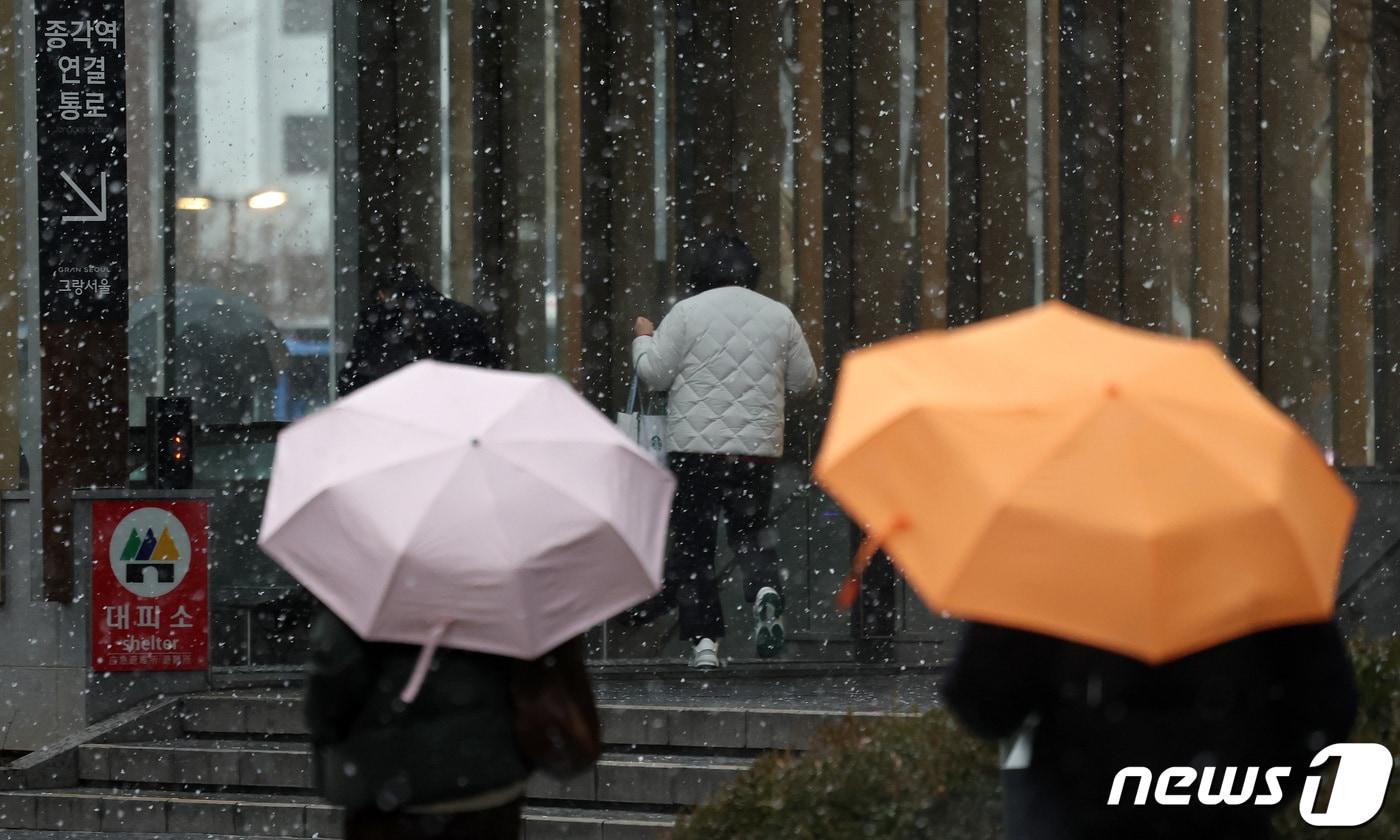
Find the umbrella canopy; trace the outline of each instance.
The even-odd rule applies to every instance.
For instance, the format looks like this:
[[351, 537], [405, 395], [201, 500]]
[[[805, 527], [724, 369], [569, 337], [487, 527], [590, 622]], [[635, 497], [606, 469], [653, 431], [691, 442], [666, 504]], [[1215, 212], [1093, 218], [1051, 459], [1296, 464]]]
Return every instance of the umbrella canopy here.
[[849, 355], [842, 368], [832, 415], [815, 468], [816, 478], [857, 521], [870, 527], [925, 602], [961, 617], [1034, 630], [1158, 663], [1264, 628], [1326, 619], [1333, 611], [1341, 559], [1356, 502], [1310, 439], [1254, 389], [1212, 345], [1131, 330], [1057, 303], [969, 328], [890, 341]]
[[[261, 402], [270, 413], [276, 390], [278, 374], [287, 367], [287, 351], [280, 332], [252, 298], [236, 293], [203, 286], [178, 284], [175, 295], [177, 334], [173, 347], [178, 380], [171, 390], [191, 397], [195, 415], [205, 424], [237, 423], [259, 418], [255, 409]], [[136, 382], [154, 382], [162, 365], [157, 350], [157, 331], [163, 311], [163, 301], [158, 294], [136, 301], [131, 308], [130, 318], [132, 379]]]
[[424, 360], [389, 375], [281, 432], [259, 540], [261, 546], [363, 638], [390, 642], [437, 644], [530, 660], [659, 591], [673, 479], [562, 380], [552, 376], [502, 372]]

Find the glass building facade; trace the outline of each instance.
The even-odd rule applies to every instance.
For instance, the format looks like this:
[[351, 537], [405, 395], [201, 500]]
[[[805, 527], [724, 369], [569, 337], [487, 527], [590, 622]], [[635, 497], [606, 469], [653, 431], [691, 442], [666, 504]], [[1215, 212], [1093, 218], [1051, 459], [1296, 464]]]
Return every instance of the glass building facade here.
[[[14, 492], [8, 526], [26, 531], [29, 556], [6, 555], [6, 604], [68, 604], [77, 573], [65, 499], [81, 487], [142, 485], [147, 396], [189, 397], [199, 426], [195, 485], [215, 493], [213, 534], [216, 665], [227, 669], [298, 664], [310, 599], [256, 549], [256, 535], [277, 429], [330, 401], [362, 296], [396, 264], [409, 263], [445, 293], [480, 307], [504, 341], [512, 367], [565, 376], [605, 413], [619, 410], [631, 379], [628, 351], [635, 316], [658, 319], [687, 291], [690, 250], [703, 230], [731, 228], [749, 240], [761, 265], [760, 290], [795, 310], [826, 378], [820, 396], [791, 406], [774, 501], [789, 592], [794, 659], [936, 662], [954, 631], [877, 562], [854, 615], [831, 606], [860, 532], [808, 478], [841, 358], [850, 349], [910, 331], [954, 327], [1058, 298], [1128, 324], [1215, 342], [1263, 392], [1311, 433], [1357, 485], [1381, 500], [1400, 466], [1396, 144], [1388, 143], [1400, 81], [1400, 17], [1384, 0], [1060, 0], [779, 0], [719, 4], [690, 0], [126, 0], [130, 318], [119, 328], [55, 337], [98, 365], [47, 374], [38, 359], [59, 353], [38, 330], [35, 158], [34, 21], [28, 3], [0, 3], [0, 335], [10, 339], [0, 351], [0, 481]], [[661, 627], [594, 632], [594, 655], [621, 663], [670, 659], [681, 650]], [[1351, 594], [1363, 600], [1392, 546], [1382, 540], [1349, 558]], [[1363, 495], [1363, 514], [1383, 525], [1388, 507]], [[742, 600], [731, 581], [725, 604]]]

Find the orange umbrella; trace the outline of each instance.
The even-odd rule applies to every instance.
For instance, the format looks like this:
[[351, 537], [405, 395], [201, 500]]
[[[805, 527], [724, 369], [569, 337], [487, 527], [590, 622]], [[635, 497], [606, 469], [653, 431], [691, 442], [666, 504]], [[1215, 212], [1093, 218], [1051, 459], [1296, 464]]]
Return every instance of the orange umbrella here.
[[852, 575], [880, 542], [926, 603], [957, 616], [1056, 635], [1157, 663], [1265, 628], [1327, 619], [1333, 611], [1342, 554], [1355, 507], [1354, 498], [1311, 440], [1252, 387], [1213, 345], [1133, 330], [1056, 303], [968, 328], [901, 338], [851, 353], [843, 364], [830, 423], [814, 469], [817, 480], [873, 537]]

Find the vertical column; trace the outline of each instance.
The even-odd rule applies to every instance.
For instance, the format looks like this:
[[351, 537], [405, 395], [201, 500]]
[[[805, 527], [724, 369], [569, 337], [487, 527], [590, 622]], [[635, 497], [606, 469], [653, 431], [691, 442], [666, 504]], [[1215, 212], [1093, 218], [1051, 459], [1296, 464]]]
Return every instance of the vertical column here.
[[662, 316], [660, 282], [656, 266], [656, 203], [654, 193], [657, 165], [655, 147], [657, 125], [654, 120], [653, 83], [655, 76], [655, 16], [652, 2], [641, 0], [612, 0], [610, 20], [613, 36], [610, 124], [614, 127], [611, 178], [613, 187], [612, 224], [614, 269], [613, 304], [615, 357], [621, 362], [614, 369], [613, 395], [615, 405], [623, 401], [631, 372], [630, 351], [635, 316], [646, 315], [656, 321]]
[[448, 59], [441, 54], [441, 5], [448, 0], [396, 0], [395, 7], [397, 104], [399, 185], [397, 220], [402, 259], [414, 265], [425, 279], [440, 289], [450, 288], [442, 274], [443, 216], [441, 203], [449, 198], [442, 191], [442, 155], [449, 153], [442, 148], [440, 127], [446, 113], [444, 106], [448, 93], [441, 89], [441, 62]]
[[901, 203], [900, 79], [901, 75], [899, 6], [892, 3], [870, 4], [856, 3], [853, 10], [853, 59], [855, 79], [854, 126], [854, 198], [853, 287], [854, 341], [858, 345], [890, 337], [907, 329], [901, 318], [904, 292], [915, 271], [907, 210]]
[[332, 354], [327, 386], [334, 387], [353, 338], [360, 302], [361, 193], [359, 112], [361, 59], [359, 49], [361, 4], [356, 0], [332, 0], [332, 100], [334, 156], [333, 223], [334, 294], [333, 299]]
[[1371, 69], [1369, 0], [1334, 0], [1333, 42], [1335, 46], [1333, 90], [1334, 114], [1333, 249], [1336, 298], [1335, 334], [1336, 339], [1334, 437], [1338, 462], [1350, 466], [1365, 466], [1373, 460], [1374, 393], [1371, 386], [1374, 360], [1374, 279], [1372, 271], [1372, 208], [1370, 175], [1367, 164], [1371, 118], [1367, 84]]
[[475, 299], [477, 244], [475, 193], [474, 184], [477, 140], [474, 109], [476, 45], [474, 3], [449, 3], [447, 8], [448, 44], [448, 89], [445, 96], [450, 148], [444, 152], [448, 157], [449, 205], [450, 277], [444, 287], [453, 298], [470, 303]]
[[1044, 181], [1044, 261], [1045, 295], [1046, 299], [1063, 297], [1061, 219], [1062, 202], [1061, 179], [1062, 144], [1061, 95], [1062, 70], [1060, 49], [1062, 8], [1060, 0], [1046, 0], [1044, 8], [1043, 57], [1044, 90], [1043, 95], [1044, 135], [1043, 165]]
[[837, 371], [843, 354], [854, 344], [854, 300], [856, 295], [853, 266], [855, 247], [855, 138], [853, 13], [850, 0], [823, 1], [822, 46], [823, 254], [825, 355], [817, 359], [829, 371]]
[[582, 308], [582, 346], [583, 391], [588, 398], [606, 411], [610, 404], [614, 365], [611, 220], [612, 189], [609, 171], [612, 148], [609, 130], [609, 109], [611, 81], [609, 0], [581, 0], [582, 121], [581, 152], [583, 169], [581, 218]]
[[[906, 291], [918, 277], [907, 210], [902, 204], [901, 87], [902, 66], [900, 6], [896, 3], [871, 4], [852, 2], [851, 19], [850, 62], [853, 73], [852, 132], [846, 139], [852, 145], [851, 280], [852, 344], [860, 346], [904, 332], [912, 325], [902, 317], [906, 306]], [[887, 661], [892, 655], [898, 616], [896, 577], [887, 556], [878, 555], [867, 570], [851, 623], [857, 661]], [[859, 530], [852, 527], [852, 544], [860, 540]]]
[[[359, 298], [401, 258], [398, 213], [400, 175], [398, 161], [398, 72], [394, 58], [397, 40], [394, 9], [391, 0], [362, 0], [350, 15], [348, 10], [337, 15], [337, 23], [348, 18], [354, 27], [341, 44], [346, 56], [338, 56], [354, 74], [343, 85], [354, 85], [357, 122], [354, 126], [354, 183], [357, 189], [357, 197], [354, 259], [360, 286], [355, 295]], [[338, 260], [344, 261], [348, 255], [340, 253]]]
[[[783, 169], [785, 145], [790, 142], [781, 113], [781, 76], [788, 57], [783, 53], [782, 4], [773, 0], [754, 0], [736, 5], [735, 31], [744, 33], [742, 48], [732, 50], [734, 69], [734, 210], [740, 233], [746, 238], [760, 265], [759, 292], [790, 303], [790, 276], [783, 278], [785, 265], [790, 271], [791, 253], [785, 254], [783, 223], [784, 174]], [[708, 14], [718, 16], [711, 4]]]
[[1258, 385], [1261, 368], [1261, 323], [1260, 280], [1262, 249], [1262, 148], [1261, 144], [1262, 94], [1260, 23], [1262, 8], [1261, 0], [1228, 0], [1229, 94], [1230, 99], [1229, 126], [1230, 278], [1230, 355], [1245, 376]]
[[981, 52], [979, 48], [979, 0], [949, 0], [948, 47], [949, 100], [948, 107], [948, 192], [949, 196], [948, 249], [949, 284], [948, 319], [950, 325], [964, 325], [979, 317], [982, 296], [981, 211], [979, 184], [980, 170]]
[[583, 91], [582, 19], [581, 0], [557, 0], [554, 31], [557, 48], [554, 53], [557, 69], [557, 204], [557, 238], [556, 285], [559, 340], [558, 370], [579, 388], [583, 383], [583, 161], [582, 157]]
[[20, 429], [23, 373], [19, 363], [19, 324], [21, 307], [26, 298], [23, 287], [23, 256], [20, 246], [24, 229], [25, 192], [21, 175], [24, 115], [21, 63], [23, 54], [18, 0], [0, 0], [0, 71], [0, 206], [10, 209], [0, 214], [0, 489], [16, 489], [20, 481]]
[[919, 0], [918, 123], [920, 129], [918, 181], [918, 223], [920, 262], [920, 327], [939, 328], [948, 326], [949, 283], [948, 256], [948, 81], [948, 0]]
[[1400, 467], [1400, 141], [1400, 56], [1400, 0], [1375, 0], [1372, 25], [1374, 56], [1374, 183], [1376, 240], [1375, 311], [1376, 332], [1375, 389], [1376, 463], [1392, 470]]
[[795, 177], [796, 181], [796, 275], [795, 312], [804, 331], [814, 358], [820, 363], [825, 354], [824, 316], [825, 286], [824, 256], [825, 248], [824, 226], [823, 67], [823, 0], [796, 0], [796, 29], [798, 72], [796, 95]]
[[473, 112], [475, 141], [472, 186], [472, 204], [475, 210], [475, 299], [490, 319], [502, 342], [509, 363], [513, 364], [516, 344], [514, 329], [514, 293], [509, 272], [509, 258], [515, 237], [513, 200], [508, 169], [511, 163], [505, 148], [509, 142], [508, 102], [510, 97], [504, 68], [512, 53], [508, 46], [506, 15], [499, 0], [484, 0], [473, 7]]
[[522, 0], [502, 5], [507, 43], [502, 63], [503, 134], [501, 138], [507, 200], [506, 224], [513, 227], [507, 234], [508, 277], [504, 297], [506, 339], [513, 347], [514, 366], [520, 370], [540, 372], [551, 369], [556, 349], [546, 310], [547, 302], [554, 294], [556, 278], [553, 257], [555, 164], [552, 60], [552, 0]]
[[1227, 0], [1195, 0], [1193, 21], [1194, 51], [1193, 131], [1195, 271], [1193, 303], [1193, 334], [1216, 343], [1223, 351], [1228, 351], [1230, 338], [1230, 253], [1228, 163], [1229, 154]]
[[1173, 150], [1173, 50], [1171, 26], [1172, 0], [1139, 0], [1124, 7], [1124, 171], [1132, 174], [1123, 181], [1125, 227], [1123, 292], [1125, 321], [1136, 326], [1159, 330], [1172, 329], [1172, 298], [1182, 284], [1183, 256], [1189, 257], [1189, 250], [1182, 247], [1190, 206], [1179, 202], [1175, 183], [1177, 176]]
[[[735, 16], [725, 7], [697, 0], [677, 0], [677, 16], [675, 76], [675, 106], [676, 212], [683, 263], [688, 263], [687, 253], [695, 238], [704, 230], [739, 226], [735, 217], [734, 196], [736, 178], [734, 157], [736, 110], [735, 58], [730, 45]], [[773, 120], [772, 112], [763, 112], [762, 119]], [[680, 277], [683, 292], [688, 278]]]
[[1119, 320], [1123, 314], [1123, 136], [1122, 5], [1115, 0], [1063, 0], [1061, 23], [1063, 170], [1074, 175], [1064, 180], [1061, 193], [1062, 291], [1067, 300], [1101, 316]]
[[1267, 222], [1262, 228], [1261, 299], [1262, 305], [1261, 384], [1264, 395], [1309, 429], [1313, 430], [1312, 368], [1323, 360], [1311, 358], [1313, 301], [1312, 274], [1312, 178], [1315, 164], [1313, 134], [1315, 128], [1314, 71], [1312, 64], [1312, 0], [1270, 0], [1264, 8], [1260, 23], [1262, 93], [1261, 218]]
[[1021, 0], [984, 0], [979, 5], [980, 67], [981, 257], [981, 316], [991, 318], [1033, 304], [1032, 259], [1028, 226], [1028, 193], [1027, 50], [1028, 24], [1025, 5]]

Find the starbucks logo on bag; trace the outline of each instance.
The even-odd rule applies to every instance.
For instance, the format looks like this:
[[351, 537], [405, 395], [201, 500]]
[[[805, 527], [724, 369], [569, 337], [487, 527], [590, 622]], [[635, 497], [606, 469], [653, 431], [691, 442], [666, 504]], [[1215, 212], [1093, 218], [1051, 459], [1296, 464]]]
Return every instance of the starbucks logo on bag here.
[[162, 508], [141, 508], [125, 516], [114, 530], [110, 546], [110, 561], [115, 577], [125, 589], [140, 597], [149, 598], [161, 597], [177, 588], [189, 570], [191, 553], [191, 543], [186, 529], [172, 513]]

